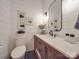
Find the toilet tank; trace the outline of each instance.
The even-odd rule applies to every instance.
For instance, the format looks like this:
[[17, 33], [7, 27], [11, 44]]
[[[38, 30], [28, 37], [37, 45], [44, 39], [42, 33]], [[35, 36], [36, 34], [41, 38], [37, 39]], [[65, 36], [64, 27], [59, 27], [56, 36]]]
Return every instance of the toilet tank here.
[[18, 34], [16, 38], [16, 46], [26, 45], [26, 41], [27, 43], [26, 39], [27, 41], [26, 36], [25, 34], [24, 34]]

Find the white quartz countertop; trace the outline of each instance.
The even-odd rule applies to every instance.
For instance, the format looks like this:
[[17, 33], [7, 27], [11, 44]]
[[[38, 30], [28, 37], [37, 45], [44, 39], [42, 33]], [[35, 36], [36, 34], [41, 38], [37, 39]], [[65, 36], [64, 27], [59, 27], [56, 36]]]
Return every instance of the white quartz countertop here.
[[63, 53], [63, 54], [71, 59], [74, 59], [78, 54], [79, 56], [79, 43], [75, 44], [71, 44], [67, 42], [63, 39], [66, 39], [62, 37], [54, 37], [47, 35], [36, 34], [36, 36], [37, 36], [41, 39], [47, 43], [51, 46], [58, 50], [59, 52]]

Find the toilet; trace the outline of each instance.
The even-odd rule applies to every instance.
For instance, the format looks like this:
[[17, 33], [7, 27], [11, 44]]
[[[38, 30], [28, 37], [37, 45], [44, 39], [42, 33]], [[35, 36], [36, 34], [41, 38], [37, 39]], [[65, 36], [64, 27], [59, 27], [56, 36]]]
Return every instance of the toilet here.
[[20, 37], [16, 38], [16, 47], [12, 50], [11, 54], [11, 58], [14, 59], [24, 59], [25, 54], [26, 50], [26, 44], [24, 43], [25, 39], [24, 37]]
[[16, 47], [12, 52], [11, 55], [12, 59], [24, 59], [25, 51], [26, 53], [26, 47], [24, 46], [20, 46]]

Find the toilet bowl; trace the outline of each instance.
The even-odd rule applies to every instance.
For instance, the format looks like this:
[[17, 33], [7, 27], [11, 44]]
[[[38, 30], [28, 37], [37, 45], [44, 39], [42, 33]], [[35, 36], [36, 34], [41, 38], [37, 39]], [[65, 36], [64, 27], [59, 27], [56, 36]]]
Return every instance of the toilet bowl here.
[[26, 51], [26, 47], [23, 45], [21, 46], [17, 46], [19, 47], [14, 48], [11, 54], [12, 59], [24, 59], [24, 56]]
[[23, 59], [26, 51], [26, 47], [27, 45], [25, 39], [26, 41], [26, 37], [23, 33], [22, 35], [16, 37], [16, 46], [11, 53], [11, 58], [14, 59]]

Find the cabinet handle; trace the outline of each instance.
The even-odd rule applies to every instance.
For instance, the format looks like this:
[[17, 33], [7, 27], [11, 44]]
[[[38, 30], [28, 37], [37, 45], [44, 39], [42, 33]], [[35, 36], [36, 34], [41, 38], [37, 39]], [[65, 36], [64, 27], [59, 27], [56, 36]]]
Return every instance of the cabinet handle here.
[[48, 49], [49, 48], [45, 47], [45, 59], [48, 59]]
[[45, 47], [45, 53], [47, 53], [48, 49], [49, 48]]
[[41, 52], [41, 49], [38, 49], [39, 52]]
[[40, 45], [43, 43], [39, 42]]

